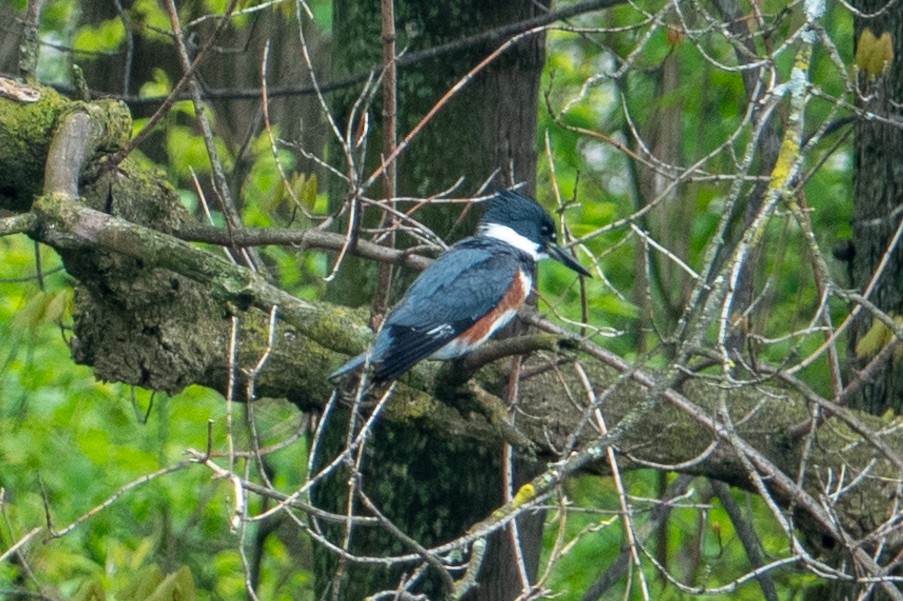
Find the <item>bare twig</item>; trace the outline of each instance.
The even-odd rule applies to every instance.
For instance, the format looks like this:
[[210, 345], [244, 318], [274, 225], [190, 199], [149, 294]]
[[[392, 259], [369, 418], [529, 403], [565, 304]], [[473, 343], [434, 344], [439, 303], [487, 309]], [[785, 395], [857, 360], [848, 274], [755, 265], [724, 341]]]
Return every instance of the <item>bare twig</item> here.
[[[394, 156], [397, 138], [397, 74], [394, 0], [380, 0], [381, 30], [383, 67], [382, 88], [383, 117], [382, 122], [382, 157]], [[371, 304], [371, 323], [380, 323], [387, 310], [391, 290], [392, 272], [392, 264], [380, 263], [377, 267], [377, 280]], [[397, 193], [397, 161], [393, 160], [386, 167], [383, 179], [383, 192], [386, 205], [394, 209], [393, 199]], [[391, 228], [381, 244], [392, 249], [395, 244], [395, 230]], [[383, 212], [381, 219], [380, 228], [386, 228], [391, 218], [389, 212]]]

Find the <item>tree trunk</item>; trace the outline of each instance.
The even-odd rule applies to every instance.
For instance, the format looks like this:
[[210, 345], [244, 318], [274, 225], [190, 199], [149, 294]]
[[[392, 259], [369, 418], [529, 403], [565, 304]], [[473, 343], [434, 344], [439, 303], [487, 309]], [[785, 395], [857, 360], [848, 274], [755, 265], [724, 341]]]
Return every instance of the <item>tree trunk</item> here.
[[[851, 278], [853, 287], [860, 292], [865, 292], [885, 255], [903, 214], [903, 128], [878, 119], [858, 119], [855, 124], [853, 190]], [[867, 28], [877, 37], [888, 31], [892, 38], [894, 59], [888, 70], [876, 77], [861, 71], [857, 80], [861, 90], [857, 103], [860, 108], [893, 120], [899, 120], [903, 87], [903, 12], [891, 9], [876, 18], [855, 18], [855, 48], [859, 49], [862, 34]], [[898, 414], [903, 410], [903, 362], [897, 352], [868, 377], [859, 395], [852, 399], [851, 405], [877, 415], [890, 410]], [[884, 272], [868, 298], [881, 310], [892, 316], [899, 316], [903, 311], [903, 246], [898, 245], [890, 254]], [[847, 379], [859, 377], [859, 372], [880, 352], [880, 346], [862, 340], [872, 330], [871, 339], [880, 338], [873, 334], [884, 326], [867, 310], [862, 310], [853, 322], [849, 342], [850, 363], [854, 370]], [[831, 581], [807, 593], [807, 599], [839, 601], [856, 597], [858, 588], [848, 583]], [[866, 15], [884, 8], [886, 0], [860, 0], [857, 7]], [[882, 591], [876, 590], [875, 599], [888, 599]]]
[[[435, 116], [401, 157], [398, 172], [398, 195], [429, 197], [465, 178], [453, 196], [471, 195], [491, 177], [496, 188], [524, 181], [532, 190], [536, 165], [535, 134], [539, 83], [543, 62], [543, 36], [536, 35], [517, 45], [483, 70]], [[427, 547], [455, 538], [504, 502], [500, 445], [483, 446], [437, 439], [412, 426], [381, 422], [368, 442], [362, 469], [361, 488], [400, 529]], [[540, 5], [528, 0], [486, 3], [479, 0], [458, 0], [444, 3], [396, 2], [397, 49], [410, 53], [454, 41], [491, 28], [536, 16]], [[398, 70], [398, 135], [402, 138], [457, 81], [502, 42], [496, 42], [416, 63]], [[334, 4], [335, 63], [345, 76], [380, 62], [380, 14], [378, 1], [337, 0]], [[381, 590], [394, 590], [405, 570], [401, 569], [367, 568], [349, 563], [341, 568], [334, 553], [318, 549], [317, 589], [325, 598], [360, 599]], [[522, 588], [508, 535], [493, 539], [485, 556], [477, 590], [468, 599], [503, 600], [515, 597]], [[471, 234], [478, 214], [471, 210], [460, 223], [462, 205], [437, 205], [413, 215], [448, 242]], [[344, 267], [330, 293], [332, 298], [356, 304], [368, 303], [373, 291], [373, 266], [352, 259]], [[405, 550], [395, 537], [382, 529], [353, 531], [349, 547], [356, 554], [373, 555]], [[315, 490], [316, 503], [341, 513], [347, 510], [348, 471], [342, 471]], [[519, 521], [527, 566], [533, 572], [538, 561], [541, 538], [542, 515]], [[327, 462], [343, 449], [348, 426], [347, 416], [333, 416], [321, 453], [321, 462]], [[378, 103], [369, 110], [371, 132], [368, 170], [378, 165], [383, 108]], [[437, 599], [445, 592], [435, 572], [414, 590]], [[333, 110], [344, 125], [359, 89], [340, 98]], [[411, 274], [396, 275], [395, 296], [410, 280]], [[341, 545], [344, 528], [333, 528], [330, 538]], [[517, 479], [528, 479], [533, 471], [525, 470]], [[411, 245], [411, 241], [399, 239], [399, 246]]]
[[[858, 102], [861, 108], [876, 113], [886, 119], [861, 119], [856, 122], [854, 183], [852, 284], [858, 291], [865, 291], [879, 264], [883, 260], [903, 215], [903, 130], [897, 123], [901, 116], [900, 106], [903, 101], [903, 12], [891, 9], [872, 19], [857, 18], [855, 22], [855, 34], [858, 48], [860, 36], [865, 29], [870, 29], [877, 38], [888, 31], [893, 45], [893, 59], [888, 71], [876, 78], [867, 80], [867, 75], [860, 72], [859, 85], [870, 100]], [[898, 414], [903, 410], [903, 362], [897, 352], [866, 384], [856, 405], [872, 413], [882, 414], [889, 409]], [[868, 299], [889, 316], [898, 317], [903, 313], [903, 245], [898, 244], [890, 254], [884, 271]], [[850, 339], [850, 347], [854, 367], [861, 370], [880, 349], [859, 342], [879, 323], [868, 310], [862, 310], [854, 323]], [[860, 0], [859, 7], [866, 15], [884, 9], [885, 0]]]

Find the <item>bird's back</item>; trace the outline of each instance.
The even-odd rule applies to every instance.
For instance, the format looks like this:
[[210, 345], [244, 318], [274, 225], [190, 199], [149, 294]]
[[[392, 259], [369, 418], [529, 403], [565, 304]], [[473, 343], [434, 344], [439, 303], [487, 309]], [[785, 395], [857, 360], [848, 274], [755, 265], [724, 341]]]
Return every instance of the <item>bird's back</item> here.
[[[529, 255], [499, 240], [482, 235], [463, 240], [444, 253], [416, 279], [404, 296], [388, 315], [371, 351], [371, 363], [375, 366], [374, 377], [377, 381], [397, 378], [419, 361], [445, 349], [442, 359], [454, 358], [472, 350], [467, 344], [445, 347], [490, 314], [505, 300], [519, 305], [530, 291], [534, 262]], [[518, 298], [511, 298], [512, 283], [518, 286]], [[510, 320], [511, 315], [506, 314], [502, 318]], [[475, 342], [480, 344], [485, 336]]]

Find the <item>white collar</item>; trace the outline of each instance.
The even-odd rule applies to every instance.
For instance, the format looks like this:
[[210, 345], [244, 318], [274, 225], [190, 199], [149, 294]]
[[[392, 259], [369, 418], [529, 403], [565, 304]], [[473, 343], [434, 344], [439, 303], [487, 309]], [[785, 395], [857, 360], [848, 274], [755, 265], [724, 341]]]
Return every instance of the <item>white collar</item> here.
[[530, 255], [533, 259], [538, 261], [547, 257], [548, 255], [541, 251], [541, 245], [527, 238], [509, 227], [495, 223], [488, 223], [479, 225], [479, 234], [497, 239], [506, 243]]

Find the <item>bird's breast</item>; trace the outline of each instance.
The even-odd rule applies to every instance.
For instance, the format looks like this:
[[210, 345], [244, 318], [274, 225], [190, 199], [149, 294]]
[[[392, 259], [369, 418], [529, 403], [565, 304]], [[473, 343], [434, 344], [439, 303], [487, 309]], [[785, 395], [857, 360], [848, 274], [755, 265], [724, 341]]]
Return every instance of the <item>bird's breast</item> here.
[[511, 321], [528, 296], [532, 285], [532, 277], [522, 270], [518, 269], [509, 288], [496, 305], [450, 342], [433, 354], [433, 358], [445, 360], [455, 358], [473, 350], [481, 345], [496, 331]]

